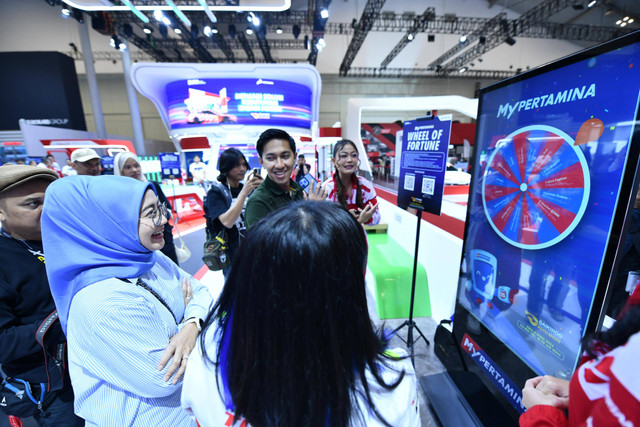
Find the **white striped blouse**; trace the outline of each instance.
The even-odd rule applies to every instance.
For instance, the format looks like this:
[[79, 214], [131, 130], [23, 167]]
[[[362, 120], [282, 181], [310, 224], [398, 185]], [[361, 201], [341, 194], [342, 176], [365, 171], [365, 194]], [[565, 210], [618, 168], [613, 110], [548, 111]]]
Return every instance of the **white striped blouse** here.
[[[160, 372], [156, 369], [171, 337], [180, 330], [174, 319], [205, 318], [211, 306], [212, 298], [207, 289], [158, 251], [157, 262], [151, 270], [139, 278], [162, 297], [171, 309], [172, 313], [155, 297], [147, 290], [135, 284], [135, 279], [127, 282], [115, 278], [104, 280], [84, 288], [75, 295], [70, 306], [68, 325], [69, 366], [75, 397], [75, 413], [86, 420], [86, 426], [137, 426], [144, 427], [159, 426], [176, 427], [196, 425], [180, 406], [181, 380], [175, 385], [162, 379], [171, 362]], [[181, 277], [190, 278], [194, 297], [185, 309], [181, 288]]]

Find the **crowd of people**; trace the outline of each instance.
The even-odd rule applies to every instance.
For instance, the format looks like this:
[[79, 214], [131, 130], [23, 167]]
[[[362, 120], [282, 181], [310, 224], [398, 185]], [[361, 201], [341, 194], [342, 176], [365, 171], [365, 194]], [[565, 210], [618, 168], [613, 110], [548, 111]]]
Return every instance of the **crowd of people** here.
[[[158, 183], [148, 181], [135, 154], [119, 153], [114, 160], [114, 175], [100, 175], [100, 157], [91, 149], [74, 150], [69, 162], [76, 175], [63, 177], [47, 166], [7, 165], [0, 167], [0, 357], [3, 374], [0, 409], [18, 426], [20, 418], [32, 417], [41, 426], [299, 426], [420, 426], [416, 373], [404, 349], [390, 348], [387, 331], [375, 329], [367, 309], [365, 282], [368, 246], [363, 225], [377, 224], [381, 219], [375, 191], [370, 182], [357, 174], [360, 157], [357, 145], [346, 139], [334, 144], [333, 156], [334, 174], [322, 184], [313, 180], [304, 189], [300, 184], [312, 169], [297, 155], [295, 140], [284, 130], [270, 129], [261, 134], [255, 146], [261, 168], [250, 171], [246, 157], [233, 147], [219, 154], [217, 182], [208, 191], [205, 204], [206, 226], [212, 233], [227, 230], [231, 265], [223, 271], [225, 280], [221, 295], [213, 297], [205, 286], [178, 266], [172, 242], [171, 208]], [[547, 376], [530, 379], [523, 388], [523, 403], [528, 409], [519, 420], [522, 426], [591, 425], [633, 425], [640, 421], [640, 381], [632, 366], [640, 344], [640, 286], [622, 309], [614, 328], [585, 340], [586, 358], [570, 382]]]

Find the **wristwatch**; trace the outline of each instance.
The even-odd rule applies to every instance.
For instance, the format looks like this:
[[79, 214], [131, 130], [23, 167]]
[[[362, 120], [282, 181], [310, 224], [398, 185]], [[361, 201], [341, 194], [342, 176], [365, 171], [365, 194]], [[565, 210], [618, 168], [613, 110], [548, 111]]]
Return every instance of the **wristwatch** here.
[[188, 319], [184, 321], [184, 323], [185, 327], [188, 323], [194, 323], [200, 333], [202, 331], [203, 321], [204, 320], [194, 317], [192, 317]]

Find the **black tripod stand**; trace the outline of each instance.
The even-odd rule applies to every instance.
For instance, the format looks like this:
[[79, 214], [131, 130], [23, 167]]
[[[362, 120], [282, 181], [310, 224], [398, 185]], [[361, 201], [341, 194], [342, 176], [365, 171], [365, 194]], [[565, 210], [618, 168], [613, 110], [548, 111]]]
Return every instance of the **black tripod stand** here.
[[[396, 335], [402, 328], [407, 327], [408, 329], [407, 339], [405, 340], [398, 335], [398, 336], [407, 346], [409, 350], [412, 363], [415, 367], [414, 356], [414, 344], [422, 337], [428, 345], [431, 345], [429, 341], [418, 327], [413, 319], [416, 280], [418, 257], [419, 239], [422, 216], [422, 209], [418, 209], [416, 214], [417, 216], [417, 221], [416, 238], [414, 256], [413, 272], [411, 290], [409, 318], [393, 331], [392, 335]], [[415, 329], [420, 336], [414, 340], [413, 333], [413, 329]]]

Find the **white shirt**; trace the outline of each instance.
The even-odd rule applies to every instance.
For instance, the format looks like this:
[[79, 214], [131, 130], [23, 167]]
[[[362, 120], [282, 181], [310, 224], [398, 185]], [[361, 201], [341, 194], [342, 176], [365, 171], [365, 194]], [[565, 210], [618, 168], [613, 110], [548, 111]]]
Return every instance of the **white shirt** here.
[[[234, 424], [229, 424], [235, 414], [226, 408], [217, 386], [215, 367], [203, 359], [199, 340], [190, 356], [185, 375], [182, 396], [182, 406], [190, 415], [194, 416], [202, 427], [234, 426], [251, 427], [246, 421], [239, 420]], [[383, 388], [368, 370], [366, 374], [373, 402], [386, 421], [395, 427], [413, 427], [421, 425], [419, 411], [416, 374], [410, 360], [408, 358], [395, 362], [388, 361], [394, 369], [381, 368], [382, 377], [387, 384], [395, 382], [402, 369], [406, 372], [402, 382], [394, 389], [390, 391]], [[385, 425], [370, 411], [362, 388], [359, 383], [356, 387], [356, 397], [360, 412], [354, 409], [350, 426], [355, 427], [376, 427]], [[215, 358], [217, 346], [213, 337], [215, 331], [212, 326], [207, 333], [207, 353], [210, 358]], [[408, 354], [400, 348], [390, 351], [402, 357]]]

